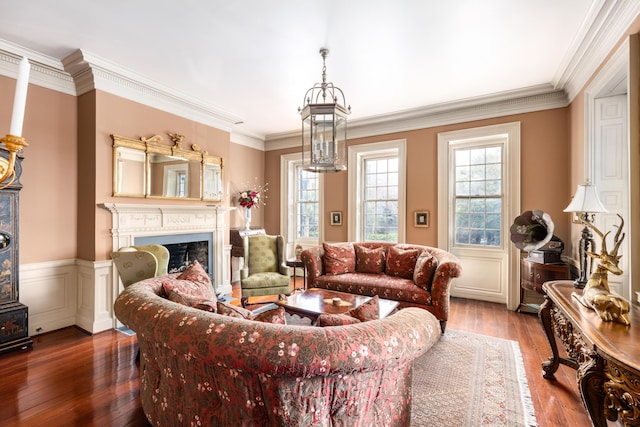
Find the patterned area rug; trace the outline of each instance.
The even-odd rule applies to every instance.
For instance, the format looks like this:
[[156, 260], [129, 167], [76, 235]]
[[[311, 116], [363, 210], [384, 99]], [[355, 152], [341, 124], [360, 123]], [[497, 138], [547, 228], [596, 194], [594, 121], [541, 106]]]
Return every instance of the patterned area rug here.
[[414, 363], [413, 386], [412, 426], [460, 427], [465, 426], [537, 426], [534, 410], [527, 382], [518, 342], [451, 330], [447, 330], [438, 343]]
[[[537, 423], [518, 342], [449, 329], [431, 349], [414, 362], [412, 390], [413, 401], [411, 427], [475, 427], [479, 426], [536, 427]], [[287, 324], [310, 325], [309, 319], [287, 314]]]

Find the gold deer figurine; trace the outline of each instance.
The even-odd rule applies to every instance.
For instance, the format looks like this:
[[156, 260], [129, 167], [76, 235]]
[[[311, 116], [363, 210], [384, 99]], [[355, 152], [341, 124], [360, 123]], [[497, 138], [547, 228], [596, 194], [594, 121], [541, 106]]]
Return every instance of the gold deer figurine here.
[[591, 257], [599, 260], [598, 265], [595, 271], [590, 277], [583, 290], [582, 296], [574, 292], [573, 297], [586, 307], [595, 310], [596, 312], [603, 321], [612, 321], [621, 323], [625, 325], [630, 325], [629, 308], [629, 303], [620, 297], [611, 293], [608, 284], [608, 272], [620, 276], [623, 272], [618, 265], [621, 256], [617, 255], [618, 250], [626, 234], [621, 234], [624, 223], [623, 218], [618, 214], [622, 224], [619, 226], [614, 238], [614, 247], [612, 251], [608, 252], [606, 246], [606, 238], [609, 233], [604, 234], [591, 223], [581, 219], [580, 221], [586, 226], [592, 229], [601, 239], [601, 250], [599, 254], [587, 250], [587, 254]]

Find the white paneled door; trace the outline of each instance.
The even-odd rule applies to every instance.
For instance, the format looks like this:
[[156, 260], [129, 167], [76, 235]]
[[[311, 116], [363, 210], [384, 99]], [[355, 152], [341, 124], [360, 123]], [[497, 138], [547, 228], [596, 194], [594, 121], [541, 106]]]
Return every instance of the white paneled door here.
[[[629, 176], [628, 172], [629, 150], [627, 128], [627, 95], [618, 95], [609, 97], [596, 99], [594, 112], [595, 134], [593, 150], [593, 180], [603, 204], [607, 209], [609, 213], [601, 214], [596, 214], [594, 224], [604, 233], [611, 231], [607, 238], [607, 247], [610, 251], [613, 247], [613, 238], [621, 221], [616, 214], [620, 214], [624, 218], [626, 236], [618, 252], [622, 257], [619, 265], [624, 273], [619, 276], [609, 274], [608, 278], [611, 289], [626, 298], [630, 298], [629, 291], [629, 220], [628, 216], [629, 208]], [[594, 237], [598, 253], [601, 248], [601, 242], [598, 236]]]

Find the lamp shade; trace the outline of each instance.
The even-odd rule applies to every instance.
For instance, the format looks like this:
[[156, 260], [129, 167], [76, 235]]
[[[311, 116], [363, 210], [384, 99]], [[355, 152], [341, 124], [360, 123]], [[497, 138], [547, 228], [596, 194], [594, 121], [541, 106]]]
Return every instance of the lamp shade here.
[[599, 213], [608, 212], [601, 202], [598, 196], [596, 187], [592, 185], [578, 185], [577, 190], [571, 202], [564, 210], [564, 212], [580, 212]]

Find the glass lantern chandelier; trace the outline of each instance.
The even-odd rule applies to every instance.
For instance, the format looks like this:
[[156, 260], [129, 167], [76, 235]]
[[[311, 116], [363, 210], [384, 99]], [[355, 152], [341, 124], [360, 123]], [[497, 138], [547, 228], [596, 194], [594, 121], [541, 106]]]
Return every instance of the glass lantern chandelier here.
[[341, 89], [326, 81], [326, 67], [325, 60], [329, 52], [327, 48], [321, 48], [319, 52], [323, 59], [322, 78], [322, 83], [317, 83], [305, 93], [304, 106], [298, 109], [302, 120], [302, 155], [303, 169], [312, 172], [335, 172], [347, 170], [346, 147], [347, 117], [351, 110], [351, 106], [345, 107], [345, 96]]

